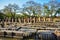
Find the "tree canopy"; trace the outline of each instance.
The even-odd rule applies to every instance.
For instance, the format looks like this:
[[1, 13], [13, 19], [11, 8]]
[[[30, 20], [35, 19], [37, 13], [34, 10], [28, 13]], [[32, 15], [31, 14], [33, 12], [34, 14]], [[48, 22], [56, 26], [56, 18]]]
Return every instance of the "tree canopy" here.
[[[60, 5], [59, 7], [60, 3], [56, 1], [50, 0], [50, 2], [46, 3], [43, 4], [43, 5], [39, 3], [37, 3], [33, 1], [29, 1], [22, 5], [24, 6], [21, 8], [16, 4], [9, 4], [2, 9], [2, 13], [6, 15], [5, 16], [13, 18], [22, 17], [37, 16], [46, 16], [50, 17], [55, 16], [58, 14], [60, 14]], [[17, 13], [21, 13], [19, 15]], [[18, 12], [18, 11], [19, 11], [20, 12]], [[0, 12], [0, 14], [1, 14], [1, 13]], [[22, 15], [21, 16], [21, 14], [22, 14]], [[17, 17], [17, 15], [18, 15], [18, 16]]]
[[3, 8], [3, 13], [8, 17], [16, 18], [15, 17], [17, 10], [19, 10], [19, 6], [15, 4], [8, 4], [8, 6], [5, 6], [4, 10]]
[[40, 4], [33, 1], [28, 1], [28, 3], [27, 1], [25, 5], [24, 3], [24, 6], [23, 11], [28, 13], [28, 15], [30, 15], [31, 17], [31, 15], [35, 16], [39, 15], [40, 17], [41, 12], [41, 8]]
[[5, 15], [4, 14], [0, 12], [0, 19], [4, 19]]

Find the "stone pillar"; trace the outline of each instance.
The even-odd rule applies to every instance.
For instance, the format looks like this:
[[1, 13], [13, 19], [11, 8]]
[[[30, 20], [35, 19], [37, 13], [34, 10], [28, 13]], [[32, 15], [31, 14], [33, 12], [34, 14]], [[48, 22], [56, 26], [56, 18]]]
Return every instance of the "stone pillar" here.
[[40, 21], [40, 16], [39, 18], [39, 23]]
[[30, 24], [32, 20], [30, 16]]
[[29, 24], [29, 18], [27, 19], [28, 21]]
[[53, 18], [50, 18], [51, 22], [53, 22]]
[[5, 22], [7, 22], [7, 18], [5, 18]]
[[34, 24], [36, 20], [35, 21], [35, 16], [33, 20], [34, 20]]
[[25, 20], [24, 19], [23, 17], [22, 20], [23, 24]]
[[15, 19], [15, 22], [17, 22], [17, 19]]
[[21, 19], [21, 23], [24, 23], [24, 19], [22, 17]]
[[18, 20], [20, 24], [21, 22], [20, 18], [19, 17]]
[[8, 17], [8, 21], [9, 23], [9, 19]]
[[54, 18], [53, 21], [54, 22], [56, 22], [58, 20], [59, 22], [59, 19], [58, 18]]
[[35, 24], [37, 21], [35, 16], [35, 18]]
[[44, 21], [45, 23], [45, 17], [43, 17]]
[[1, 23], [1, 18], [0, 21]]
[[50, 19], [49, 17], [49, 21], [50, 23]]
[[5, 28], [7, 26], [7, 22], [4, 22]]
[[8, 18], [8, 22], [10, 25], [10, 18]]
[[23, 19], [24, 21], [24, 23], [26, 23], [25, 18]]
[[37, 16], [36, 21], [39, 22], [39, 17], [38, 18]]
[[12, 24], [13, 22], [13, 17], [12, 19]]
[[8, 17], [7, 19], [8, 23], [10, 19]]
[[20, 19], [21, 21], [22, 24], [22, 18]]

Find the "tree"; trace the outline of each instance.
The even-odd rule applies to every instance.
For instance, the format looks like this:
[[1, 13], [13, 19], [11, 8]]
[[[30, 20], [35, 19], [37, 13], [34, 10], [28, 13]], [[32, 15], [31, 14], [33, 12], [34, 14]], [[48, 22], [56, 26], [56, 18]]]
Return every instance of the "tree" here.
[[59, 4], [56, 0], [52, 0], [48, 3], [50, 8], [51, 14], [49, 15], [53, 16], [57, 16], [55, 15], [58, 8], [58, 4]]
[[5, 15], [4, 14], [0, 12], [0, 19], [4, 19]]
[[58, 4], [60, 4], [55, 0], [51, 0], [50, 2], [43, 5], [44, 12], [45, 16], [52, 16], [50, 17], [55, 16], [56, 16], [56, 12], [59, 6]]
[[15, 18], [16, 11], [19, 10], [19, 6], [15, 4], [8, 4], [8, 6], [5, 6], [4, 10], [3, 8], [4, 15], [5, 13], [7, 17]]
[[60, 14], [60, 7], [56, 12]]
[[42, 16], [49, 16], [50, 13], [48, 12], [50, 12], [49, 7], [45, 4], [44, 3], [43, 8], [44, 14], [43, 12], [44, 15]]
[[37, 3], [33, 1], [28, 1], [28, 3], [27, 1], [25, 5], [24, 3], [24, 9], [23, 7], [24, 12], [27, 12], [29, 16], [30, 15], [31, 17], [31, 15], [35, 16], [39, 15], [40, 17], [41, 13], [41, 8], [40, 4]]
[[55, 15], [60, 14], [60, 8], [58, 8], [58, 10], [56, 12], [54, 16], [57, 16]]

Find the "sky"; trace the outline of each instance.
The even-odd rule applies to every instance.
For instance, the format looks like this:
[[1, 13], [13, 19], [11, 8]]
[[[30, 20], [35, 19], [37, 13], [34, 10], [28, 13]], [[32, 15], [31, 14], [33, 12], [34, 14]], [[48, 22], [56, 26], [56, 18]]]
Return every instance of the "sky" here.
[[[14, 4], [14, 3], [18, 5], [19, 7], [23, 7], [21, 6], [27, 2], [27, 1], [31, 1], [29, 0], [0, 0], [0, 9], [3, 9], [5, 5], [6, 6], [9, 4]], [[43, 3], [47, 3], [51, 0], [32, 0], [32, 1], [43, 4]], [[60, 0], [56, 0], [59, 2], [60, 2]]]

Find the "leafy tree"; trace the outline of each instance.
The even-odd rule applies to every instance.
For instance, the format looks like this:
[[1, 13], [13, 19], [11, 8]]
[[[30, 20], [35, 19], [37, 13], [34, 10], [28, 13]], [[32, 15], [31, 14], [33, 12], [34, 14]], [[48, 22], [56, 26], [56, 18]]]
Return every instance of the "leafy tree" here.
[[23, 7], [24, 12], [25, 12], [29, 13], [27, 14], [31, 16], [32, 14], [34, 16], [41, 15], [41, 8], [40, 4], [37, 3], [33, 1], [28, 1], [28, 3], [27, 1], [25, 5], [24, 3], [24, 9]]
[[56, 12], [60, 14], [60, 7]]
[[60, 8], [58, 8], [58, 10], [56, 12], [54, 16], [56, 17], [57, 14], [60, 14]]
[[51, 0], [48, 4], [49, 4], [51, 13], [51, 16], [54, 16], [57, 10], [58, 6], [59, 3], [55, 0]]
[[50, 17], [55, 16], [56, 16], [56, 12], [59, 6], [58, 4], [59, 4], [56, 0], [52, 0], [48, 3], [44, 4], [43, 8], [44, 6], [44, 12], [45, 16], [52, 16]]
[[48, 6], [44, 4], [43, 6], [44, 10], [44, 14], [43, 12], [44, 16], [49, 16], [50, 12], [49, 7]]
[[0, 19], [4, 19], [5, 15], [4, 14], [0, 12]]
[[8, 4], [8, 6], [5, 6], [4, 10], [3, 8], [3, 12], [7, 15], [5, 16], [9, 17], [15, 18], [16, 11], [20, 9], [19, 8], [18, 5], [14, 4]]

